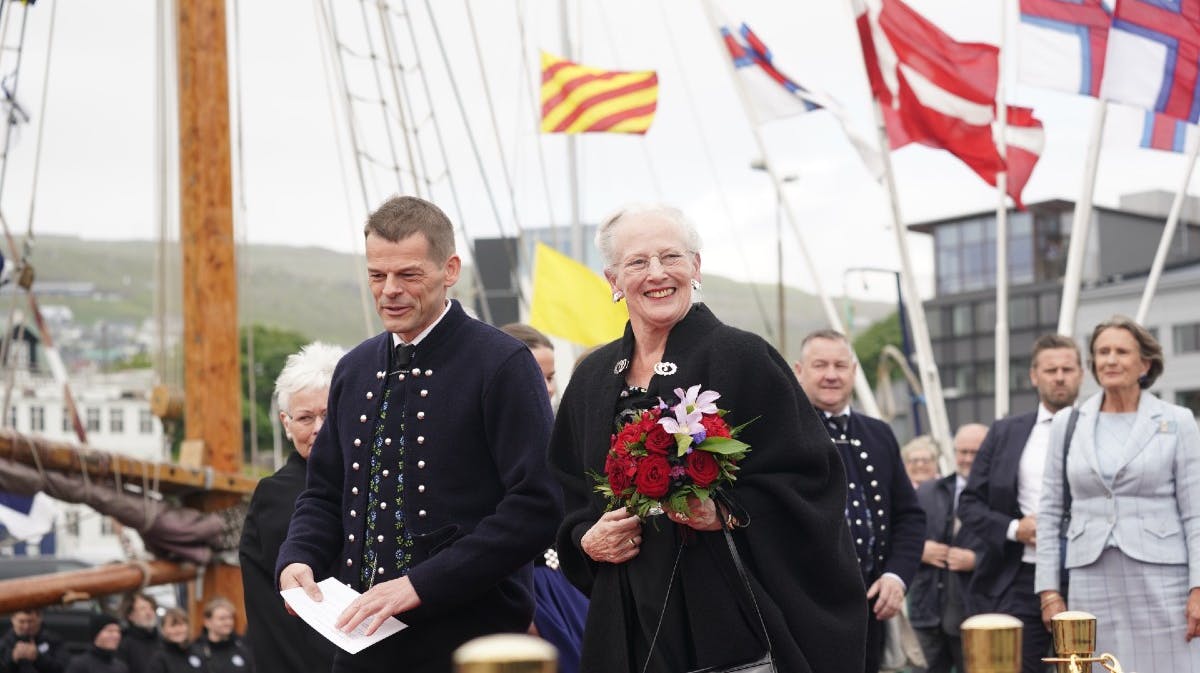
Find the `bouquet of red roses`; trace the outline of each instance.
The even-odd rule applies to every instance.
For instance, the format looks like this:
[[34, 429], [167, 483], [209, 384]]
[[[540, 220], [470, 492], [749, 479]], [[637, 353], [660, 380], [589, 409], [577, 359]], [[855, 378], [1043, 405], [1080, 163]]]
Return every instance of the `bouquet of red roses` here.
[[715, 391], [700, 391], [700, 384], [685, 391], [681, 388], [673, 390], [680, 401], [672, 407], [660, 399], [659, 405], [644, 412], [626, 424], [613, 436], [606, 459], [604, 475], [592, 474], [597, 483], [595, 490], [607, 498], [611, 507], [621, 505], [644, 519], [656, 508], [664, 506], [679, 512], [689, 512], [688, 497], [692, 495], [702, 501], [709, 497], [712, 490], [735, 480], [739, 463], [751, 447], [735, 438], [747, 424], [731, 428], [722, 417], [727, 413], [713, 404], [721, 396]]

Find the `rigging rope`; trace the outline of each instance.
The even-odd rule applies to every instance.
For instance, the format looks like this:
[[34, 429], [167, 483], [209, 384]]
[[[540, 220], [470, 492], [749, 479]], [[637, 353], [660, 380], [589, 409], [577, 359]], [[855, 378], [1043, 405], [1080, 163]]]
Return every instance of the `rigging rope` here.
[[[524, 12], [522, 6], [523, 0], [515, 0], [520, 46], [522, 61], [525, 87], [531, 99], [531, 111], [534, 119], [540, 119], [540, 109], [537, 89], [533, 83], [531, 75], [532, 69], [528, 59], [528, 44], [525, 31]], [[545, 201], [548, 213], [553, 247], [559, 246], [557, 219], [554, 214], [552, 192], [549, 182], [549, 173], [547, 169], [542, 142], [542, 136], [538, 127], [537, 141], [535, 143], [537, 159], [545, 195]]]
[[388, 71], [392, 85], [393, 93], [396, 100], [396, 115], [409, 164], [409, 170], [413, 177], [414, 188], [412, 193], [421, 197], [420, 182], [417, 178], [416, 166], [412, 149], [412, 143], [402, 103], [403, 99], [400, 92], [401, 85], [400, 80], [404, 74], [395, 49], [394, 40], [390, 34], [391, 28], [386, 3], [377, 3], [378, 8], [382, 38], [388, 61]]
[[[716, 162], [710, 150], [708, 141], [698, 143], [704, 156], [711, 176], [716, 187], [722, 209], [727, 221], [732, 224], [736, 221], [732, 207], [728, 200], [726, 189], [722, 185]], [[659, 13], [665, 28], [672, 55], [679, 73], [684, 72], [682, 58], [672, 28], [672, 23], [666, 13], [663, 2], [657, 2]], [[774, 330], [756, 283], [752, 282], [748, 284], [769, 341], [775, 341]], [[698, 129], [702, 138], [706, 136], [705, 127], [686, 77], [680, 76], [680, 82], [689, 102], [688, 108]], [[742, 243], [744, 238], [735, 234], [731, 237], [747, 275], [751, 269]]]
[[382, 79], [379, 70], [379, 60], [371, 34], [371, 28], [366, 9], [366, 0], [358, 0], [365, 38], [367, 42], [372, 70], [377, 90], [380, 96], [379, 102], [383, 123], [384, 130], [387, 138], [387, 147], [391, 156], [392, 166], [399, 192], [403, 193], [403, 182], [401, 177], [399, 160], [396, 150], [395, 143], [387, 110], [387, 104], [384, 96]]
[[[352, 213], [350, 189], [345, 163], [345, 156], [341, 133], [335, 130], [334, 135], [340, 180], [343, 188], [344, 205], [346, 209], [346, 224], [350, 235], [351, 249], [357, 252], [362, 243], [361, 232], [355, 224], [357, 219]], [[326, 41], [326, 35], [321, 29], [321, 0], [314, 0], [314, 17], [318, 38], [321, 44], [322, 69], [326, 86], [331, 122], [337, 124], [336, 99], [333, 80], [336, 76], [329, 55], [329, 46]], [[347, 256], [350, 263], [352, 276], [359, 287], [359, 296], [364, 322], [364, 336], [369, 337], [374, 333], [373, 316], [371, 308], [370, 293], [366, 277], [361, 270], [357, 253]], [[271, 417], [273, 430], [278, 434], [278, 424], [277, 415], [272, 410]], [[277, 469], [283, 465], [277, 461], [275, 468]], [[364, 205], [369, 208], [364, 193]]]
[[[424, 2], [447, 76], [461, 118], [466, 131], [479, 174], [483, 182], [488, 201], [502, 237], [507, 237], [504, 225], [488, 175], [454, 74], [430, 0], [424, 0]], [[529, 307], [517, 277], [517, 261], [507, 246], [502, 246], [508, 259], [512, 286], [520, 305], [528, 309]], [[513, 223], [517, 230], [517, 239], [523, 233], [519, 221]], [[480, 305], [486, 305], [486, 298]], [[516, 215], [514, 203], [514, 219]], [[478, 51], [478, 44], [474, 45]]]

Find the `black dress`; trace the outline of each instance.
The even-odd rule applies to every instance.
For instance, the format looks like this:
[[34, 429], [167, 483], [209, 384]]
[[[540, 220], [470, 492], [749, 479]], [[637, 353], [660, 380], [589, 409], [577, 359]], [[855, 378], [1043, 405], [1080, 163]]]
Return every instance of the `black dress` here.
[[[641, 673], [659, 617], [665, 613], [649, 671], [672, 673], [749, 661], [761, 656], [766, 645], [750, 598], [736, 571], [721, 532], [698, 532], [655, 515], [643, 524], [641, 552], [624, 564], [595, 563], [581, 550], [580, 539], [605, 511], [605, 500], [594, 491], [590, 472], [602, 474], [613, 426], [615, 401], [619, 408], [672, 400], [673, 390], [699, 384], [722, 395], [716, 406], [730, 411], [725, 420], [735, 426], [758, 417], [739, 437], [752, 447], [727, 495], [748, 515], [748, 525], [733, 532], [739, 554], [750, 573], [755, 599], [766, 623], [778, 669], [792, 673], [849, 671], [862, 668], [866, 627], [866, 596], [844, 518], [846, 480], [839, 456], [787, 363], [760, 337], [722, 324], [700, 303], [672, 328], [661, 362], [642, 399], [621, 396], [635, 341], [628, 325], [624, 338], [599, 349], [579, 366], [563, 396], [550, 449], [550, 460], [564, 491], [567, 512], [557, 542], [563, 572], [592, 599], [582, 653], [582, 673]], [[677, 553], [678, 571], [668, 592]]]

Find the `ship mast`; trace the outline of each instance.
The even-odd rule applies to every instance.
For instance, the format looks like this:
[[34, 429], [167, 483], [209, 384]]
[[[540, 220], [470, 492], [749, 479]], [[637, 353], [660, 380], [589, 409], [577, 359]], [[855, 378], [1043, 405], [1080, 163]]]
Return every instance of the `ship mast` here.
[[[242, 448], [237, 328], [238, 324], [233, 225], [229, 103], [225, 0], [191, 0], [176, 4], [176, 32], [178, 63], [178, 83], [183, 323], [185, 405], [186, 415], [185, 442], [198, 443], [203, 465], [225, 473], [241, 471]], [[208, 569], [202, 583], [203, 595], [194, 595], [190, 608], [192, 625], [201, 623], [201, 604], [215, 595], [230, 599], [245, 614], [239, 568], [218, 563]], [[207, 512], [236, 504], [237, 495], [209, 492], [197, 496], [194, 505]]]

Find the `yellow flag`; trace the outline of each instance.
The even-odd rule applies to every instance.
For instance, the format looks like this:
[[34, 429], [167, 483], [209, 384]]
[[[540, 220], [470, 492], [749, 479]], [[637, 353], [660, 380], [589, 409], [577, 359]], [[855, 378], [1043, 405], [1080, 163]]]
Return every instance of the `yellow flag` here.
[[588, 347], [609, 342], [618, 338], [622, 335], [628, 315], [625, 305], [611, 303], [611, 290], [607, 282], [586, 266], [542, 243], [537, 243], [535, 252], [532, 301], [530, 324], [538, 330]]

